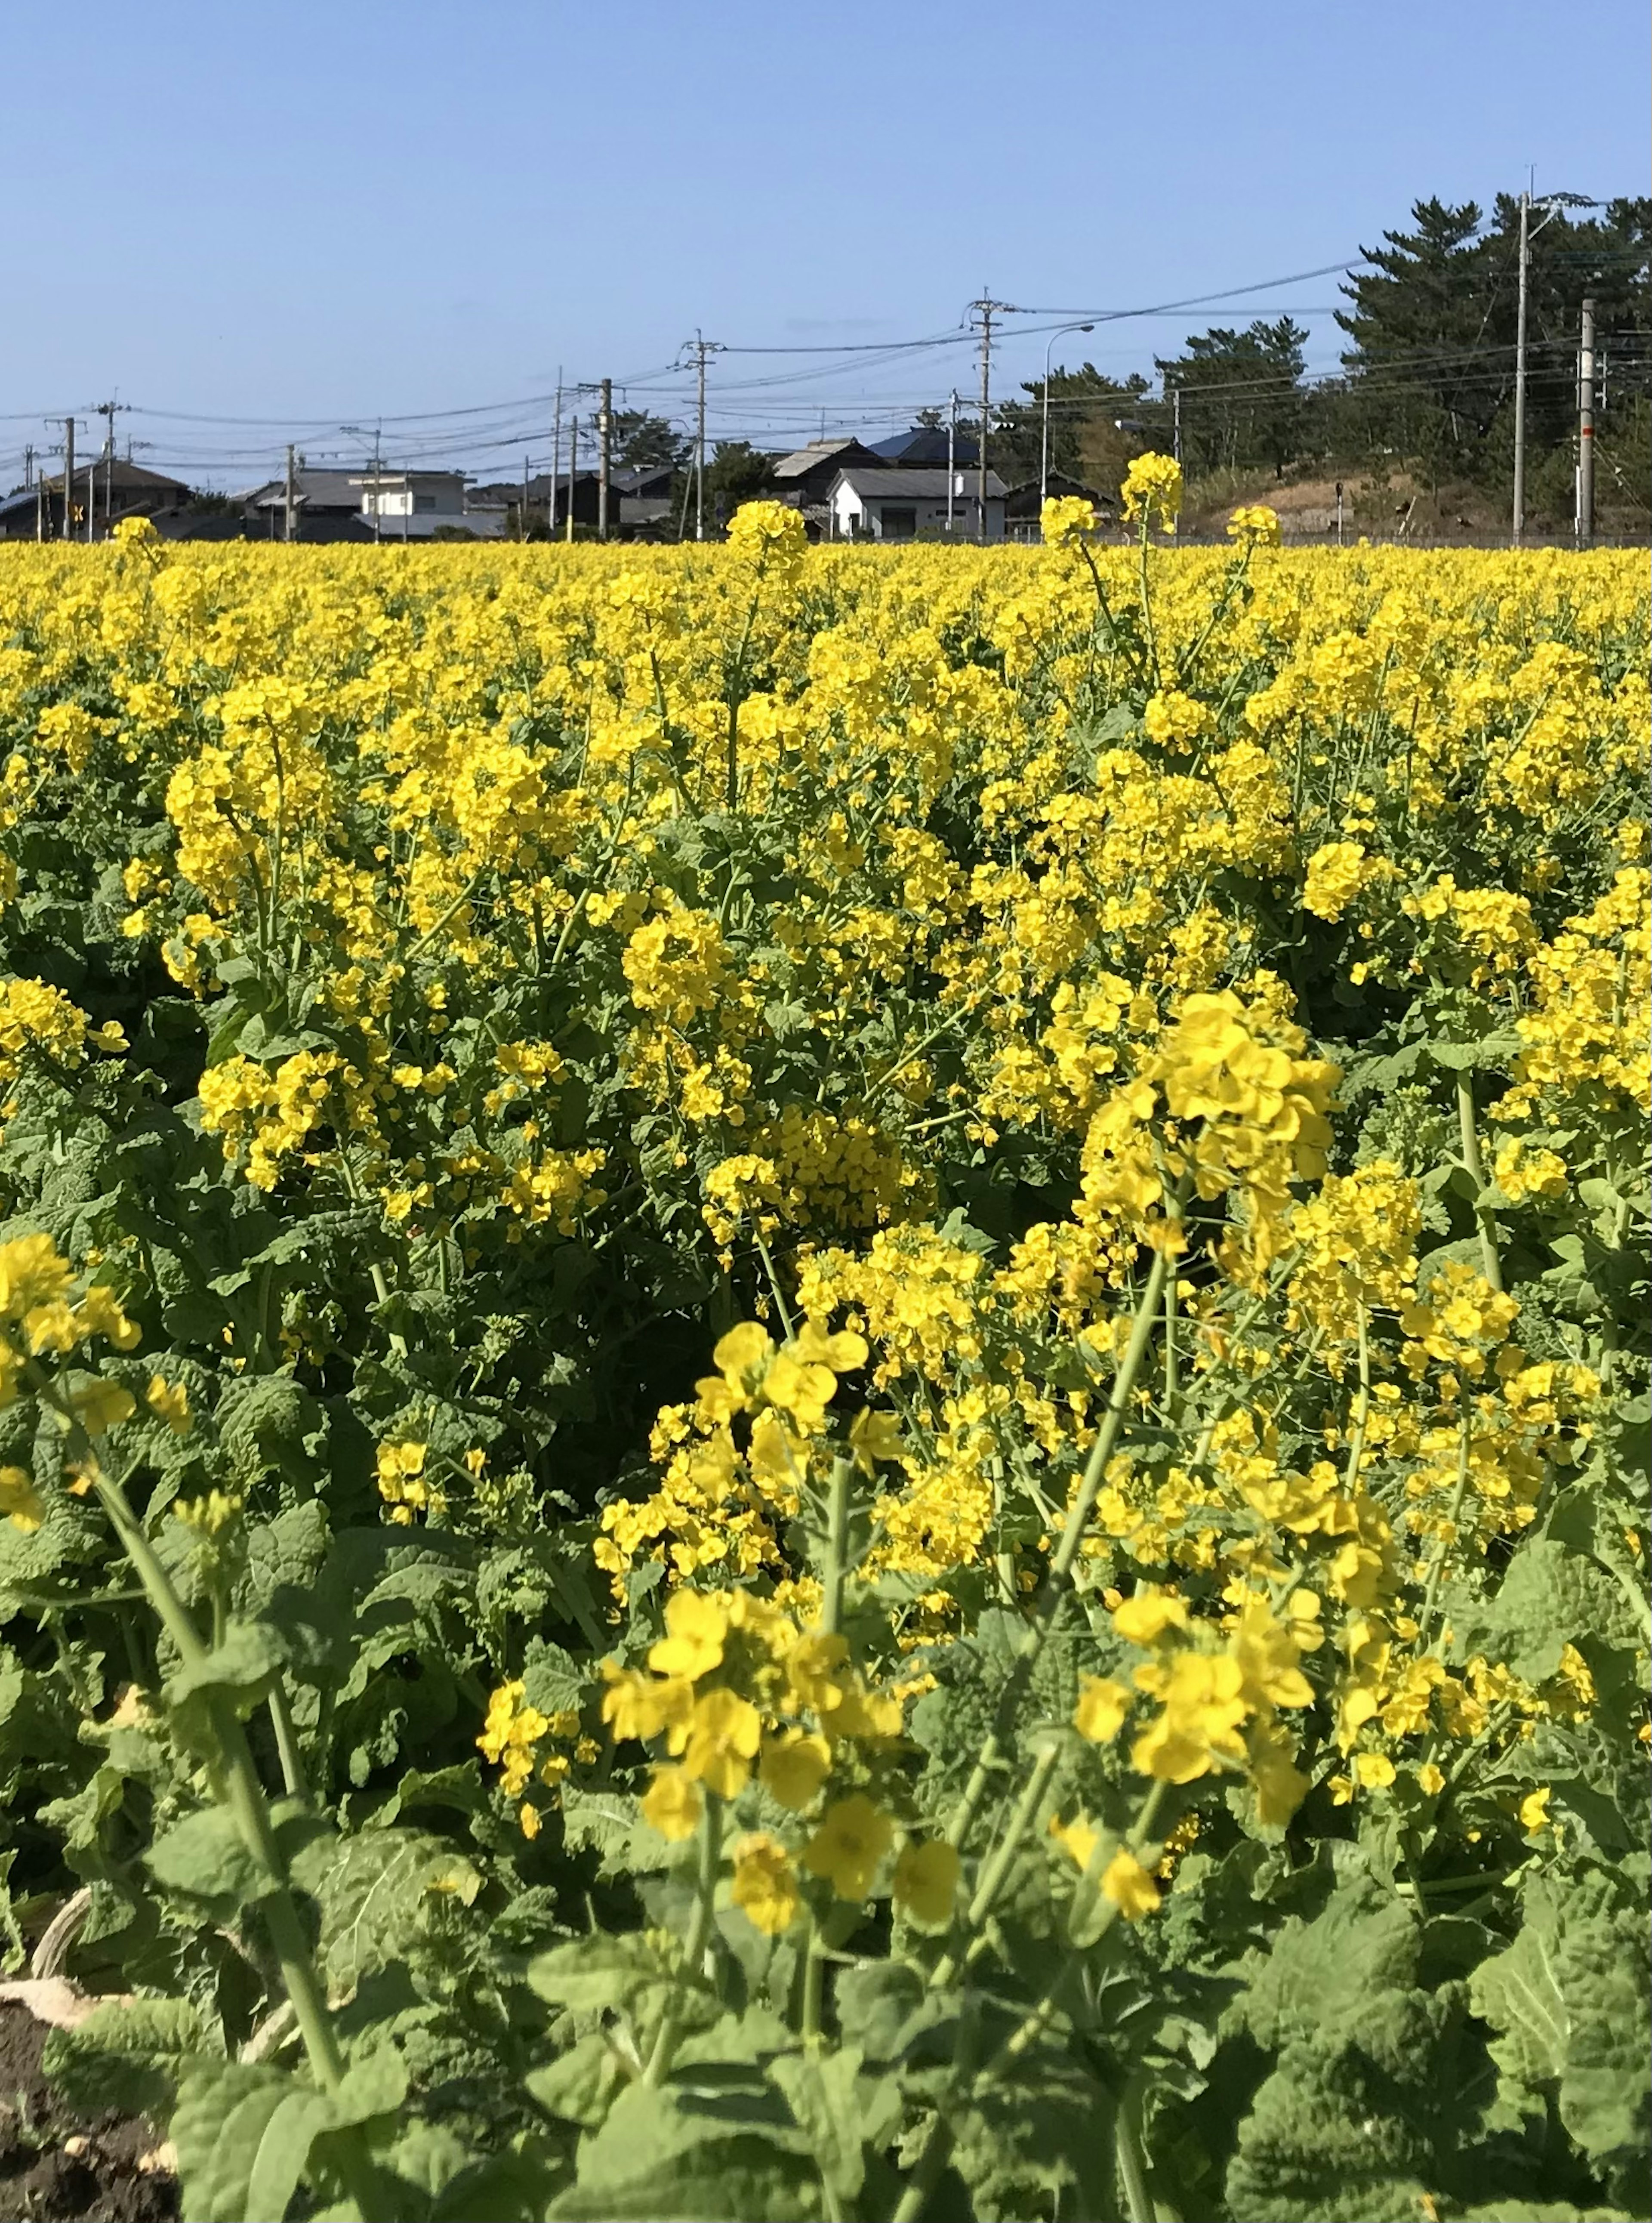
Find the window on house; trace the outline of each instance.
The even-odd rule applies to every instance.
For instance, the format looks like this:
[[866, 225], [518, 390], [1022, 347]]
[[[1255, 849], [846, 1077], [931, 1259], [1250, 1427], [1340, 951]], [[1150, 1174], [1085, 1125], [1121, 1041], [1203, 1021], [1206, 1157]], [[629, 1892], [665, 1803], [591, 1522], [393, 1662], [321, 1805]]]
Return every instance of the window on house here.
[[882, 537], [886, 539], [911, 539], [916, 535], [916, 506], [908, 507], [884, 504], [881, 511], [881, 523]]
[[432, 494], [415, 494], [413, 500], [413, 507], [416, 513], [426, 513], [434, 512], [437, 507], [437, 497]]

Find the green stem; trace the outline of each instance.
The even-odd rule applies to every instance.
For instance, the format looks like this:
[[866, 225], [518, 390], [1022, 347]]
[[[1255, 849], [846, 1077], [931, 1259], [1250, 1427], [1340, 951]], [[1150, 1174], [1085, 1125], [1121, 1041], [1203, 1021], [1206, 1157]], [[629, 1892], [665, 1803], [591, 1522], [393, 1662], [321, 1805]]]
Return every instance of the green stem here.
[[668, 2075], [682, 2035], [682, 2007], [687, 1989], [702, 1966], [713, 1922], [715, 1892], [719, 1868], [723, 1819], [722, 1801], [715, 1793], [707, 1792], [700, 1825], [697, 1894], [692, 1924], [677, 1981], [642, 2078], [644, 2085], [657, 2088]]
[[835, 1634], [839, 1628], [847, 1549], [848, 1513], [852, 1462], [844, 1457], [833, 1460], [828, 1484], [827, 1523], [820, 1625], [822, 1634]]
[[1464, 1069], [1457, 1074], [1456, 1093], [1463, 1162], [1477, 1188], [1474, 1215], [1479, 1232], [1485, 1277], [1493, 1290], [1501, 1293], [1504, 1288], [1492, 1214], [1479, 1198], [1486, 1186], [1486, 1175], [1478, 1138], [1471, 1074]]
[[1470, 1412], [1466, 1403], [1460, 1423], [1457, 1477], [1445, 1520], [1451, 1533], [1441, 1535], [1427, 1578], [1424, 1596], [1418, 1618], [1417, 1651], [1420, 1654], [1430, 1649], [1430, 1635], [1437, 1596], [1448, 1557], [1456, 1537], [1470, 1473]]
[[278, 1673], [271, 1686], [267, 1701], [275, 1737], [284, 1785], [288, 1795], [307, 1802], [311, 1796], [286, 1688]]
[[[1065, 1593], [1152, 1336], [1156, 1326], [1170, 1257], [1167, 1249], [1155, 1248], [1148, 1276], [1136, 1307], [1133, 1327], [1094, 1445], [1032, 1618], [1018, 1648], [1011, 1680], [1023, 1688], [1030, 1677]], [[947, 1841], [956, 1847], [964, 1845], [1001, 1762], [1003, 1750], [995, 1731], [987, 1736], [947, 1831]], [[1171, 1219], [1179, 1220], [1183, 1194], [1179, 1190], [1171, 1200]]]
[[[955, 2136], [949, 2113], [942, 2106], [933, 2117], [919, 2161], [891, 2219], [891, 2223], [919, 2223], [950, 2157]], [[978, 2014], [971, 2000], [964, 2008], [953, 2063], [953, 2091], [960, 2091], [973, 2075], [979, 2036]]]
[[1158, 2211], [1147, 2183], [1146, 2153], [1141, 2128], [1142, 2094], [1139, 2082], [1133, 2081], [1120, 2103], [1115, 2119], [1115, 2153], [1130, 2223], [1159, 2223]]
[[[214, 1792], [234, 1818], [243, 1843], [270, 1886], [258, 1902], [313, 2075], [323, 2093], [337, 2093], [345, 2070], [325, 1997], [292, 1897], [263, 1790], [242, 1722], [220, 1693], [208, 1690], [204, 1703], [218, 1764], [212, 1773]], [[103, 1471], [95, 1446], [50, 1378], [32, 1359], [27, 1368], [33, 1387], [66, 1422], [67, 1448], [72, 1463], [90, 1477], [115, 1532], [185, 1666], [199, 1671], [210, 1657], [190, 1615], [120, 1485]], [[375, 2223], [390, 2216], [376, 2171], [358, 2130], [352, 2130], [339, 2140], [339, 2163], [351, 2195], [362, 2215]]]
[[1357, 1490], [1369, 1416], [1371, 1396], [1371, 1378], [1366, 1307], [1361, 1300], [1357, 1308], [1358, 1357], [1360, 1389], [1354, 1431], [1350, 1442], [1344, 1487], [1350, 1496]]
[[820, 2041], [823, 2019], [825, 1956], [818, 1925], [811, 1921], [804, 1964], [801, 2021], [801, 2031], [806, 2044], [813, 2045]]

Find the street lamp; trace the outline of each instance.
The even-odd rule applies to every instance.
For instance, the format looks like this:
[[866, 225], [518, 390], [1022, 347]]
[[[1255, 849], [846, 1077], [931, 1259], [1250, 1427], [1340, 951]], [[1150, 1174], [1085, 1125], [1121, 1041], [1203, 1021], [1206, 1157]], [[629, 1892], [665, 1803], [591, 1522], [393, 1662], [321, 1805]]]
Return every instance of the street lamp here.
[[1042, 392], [1042, 416], [1040, 473], [1040, 506], [1047, 496], [1047, 484], [1049, 471], [1049, 408], [1052, 350], [1055, 338], [1067, 333], [1077, 331], [1090, 333], [1095, 329], [1094, 321], [1065, 324], [1052, 331], [1046, 343], [1045, 374]]

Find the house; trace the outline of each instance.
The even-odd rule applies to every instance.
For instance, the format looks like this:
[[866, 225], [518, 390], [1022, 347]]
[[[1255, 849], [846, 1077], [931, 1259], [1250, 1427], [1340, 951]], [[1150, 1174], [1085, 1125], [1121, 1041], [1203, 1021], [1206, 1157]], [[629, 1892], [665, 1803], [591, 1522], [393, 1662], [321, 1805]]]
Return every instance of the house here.
[[826, 503], [838, 473], [847, 469], [878, 469], [884, 460], [857, 439], [836, 436], [811, 442], [805, 448], [776, 460], [770, 472], [778, 498], [794, 507], [805, 508]]
[[376, 520], [380, 538], [430, 538], [442, 525], [458, 526], [465, 521], [464, 475], [458, 472], [370, 469], [351, 475], [350, 483], [360, 489], [360, 508], [370, 522]]
[[978, 482], [976, 472], [927, 469], [896, 469], [883, 466], [839, 469], [827, 497], [833, 538], [896, 541], [939, 538], [999, 541], [1004, 538], [1005, 483], [991, 470], [987, 473], [984, 526], [976, 515]]
[[917, 426], [900, 434], [870, 444], [870, 451], [891, 468], [947, 468], [964, 469], [976, 465], [978, 452], [973, 435], [963, 431], [951, 437], [945, 427]]
[[[294, 538], [312, 543], [372, 538], [371, 522], [364, 519], [360, 491], [352, 472], [305, 467], [294, 471]], [[237, 497], [251, 537], [279, 539], [286, 538], [286, 481], [280, 476], [246, 491]]]
[[[72, 538], [85, 538], [89, 511], [92, 538], [106, 538], [111, 525], [127, 517], [148, 516], [189, 500], [189, 490], [183, 482], [114, 456], [104, 456], [76, 468], [72, 479]], [[0, 538], [61, 538], [63, 530], [63, 473], [42, 477], [36, 486], [18, 490], [0, 504]]]
[[1006, 534], [1008, 538], [1037, 541], [1041, 538], [1041, 512], [1044, 499], [1079, 497], [1090, 502], [1099, 526], [1109, 526], [1116, 521], [1116, 503], [1080, 482], [1063, 473], [1051, 471], [1043, 485], [1036, 478], [1010, 487], [1005, 502]]
[[[444, 529], [464, 531], [475, 538], [495, 538], [503, 530], [503, 516], [492, 527], [468, 516], [463, 475], [455, 472], [317, 469], [304, 466], [293, 473], [294, 538], [310, 543], [428, 540]], [[248, 490], [238, 498], [254, 538], [285, 538], [287, 483], [284, 475]]]

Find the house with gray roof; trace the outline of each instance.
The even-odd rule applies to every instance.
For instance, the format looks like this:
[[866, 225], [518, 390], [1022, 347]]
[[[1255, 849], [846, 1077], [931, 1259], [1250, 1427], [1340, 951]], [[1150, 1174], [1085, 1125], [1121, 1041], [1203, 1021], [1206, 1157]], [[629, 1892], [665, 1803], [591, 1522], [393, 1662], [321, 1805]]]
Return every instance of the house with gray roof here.
[[978, 475], [975, 470], [948, 472], [943, 469], [898, 469], [882, 466], [839, 469], [826, 498], [832, 538], [908, 542], [915, 538], [999, 541], [1004, 538], [1006, 485], [995, 471], [987, 472], [984, 530], [977, 518]]

